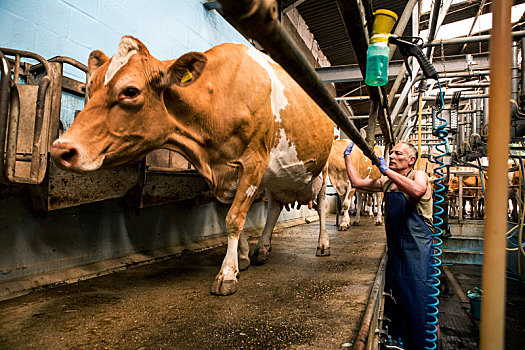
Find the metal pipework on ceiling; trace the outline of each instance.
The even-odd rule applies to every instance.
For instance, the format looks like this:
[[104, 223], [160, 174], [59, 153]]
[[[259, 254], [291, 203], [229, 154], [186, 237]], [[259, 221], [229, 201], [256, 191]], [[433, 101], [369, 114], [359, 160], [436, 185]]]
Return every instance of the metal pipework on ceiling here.
[[355, 143], [374, 164], [378, 165], [379, 161], [373, 150], [362, 137], [357, 129], [334, 99], [327, 88], [320, 81], [319, 77], [284, 29], [278, 20], [279, 13], [277, 4], [275, 0], [220, 0], [223, 9], [236, 25], [237, 29], [247, 36], [253, 38], [266, 49], [269, 53], [298, 83], [319, 106]]
[[[440, 9], [441, 1], [435, 1], [432, 8], [432, 20], [430, 27], [429, 34], [426, 41], [432, 41], [435, 35], [443, 22], [446, 15], [451, 4], [452, 0], [445, 0], [443, 5]], [[396, 123], [397, 122], [396, 118], [401, 110], [406, 100], [412, 86], [407, 83], [401, 92], [402, 96], [396, 103], [391, 114], [393, 116], [392, 123]], [[395, 94], [401, 84], [401, 81], [404, 75], [403, 69], [401, 70], [389, 94]], [[416, 74], [419, 68], [419, 64], [417, 60], [413, 60], [413, 65], [412, 70], [414, 75]], [[431, 58], [431, 50], [427, 48], [427, 57]]]
[[[336, 2], [348, 36], [352, 44], [359, 68], [363, 77], [366, 75], [366, 61], [367, 51], [369, 44], [369, 34], [372, 30], [372, 25], [373, 19], [372, 10], [369, 2], [357, 0], [353, 1], [347, 1], [337, 0]], [[366, 85], [367, 90], [372, 102], [370, 108], [368, 125], [375, 125], [378, 120], [383, 133], [387, 149], [393, 141], [393, 133], [390, 120], [387, 93], [385, 87], [375, 87]], [[372, 145], [375, 128], [367, 128], [367, 139]]]

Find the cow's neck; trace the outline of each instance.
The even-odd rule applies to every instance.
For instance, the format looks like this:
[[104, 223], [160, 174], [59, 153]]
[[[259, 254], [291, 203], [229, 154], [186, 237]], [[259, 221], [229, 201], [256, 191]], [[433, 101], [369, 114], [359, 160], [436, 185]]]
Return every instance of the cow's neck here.
[[212, 182], [212, 175], [206, 141], [208, 133], [206, 122], [203, 119], [203, 111], [199, 111], [192, 107], [190, 103], [184, 99], [177, 93], [171, 96], [169, 92], [165, 96], [166, 106], [172, 122], [171, 131], [167, 141], [164, 147], [177, 152], [186, 157], [203, 177], [210, 183]]

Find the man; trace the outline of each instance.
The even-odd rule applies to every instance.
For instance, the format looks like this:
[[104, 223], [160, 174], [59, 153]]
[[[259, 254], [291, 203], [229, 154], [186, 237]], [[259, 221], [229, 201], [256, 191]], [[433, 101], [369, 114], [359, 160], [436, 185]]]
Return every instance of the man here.
[[426, 332], [430, 299], [432, 237], [432, 188], [425, 172], [413, 170], [418, 154], [414, 146], [406, 142], [401, 142], [394, 146], [389, 156], [389, 166], [387, 166], [383, 157], [378, 157], [380, 161], [379, 169], [384, 176], [379, 179], [361, 179], [350, 160], [353, 143], [344, 151], [345, 163], [350, 181], [355, 188], [371, 191], [385, 191], [385, 226], [388, 250], [388, 258], [386, 270], [385, 291], [392, 298], [385, 298], [385, 318], [387, 319], [388, 331], [394, 340], [401, 339], [406, 349], [422, 349], [430, 345], [424, 338], [433, 338]]

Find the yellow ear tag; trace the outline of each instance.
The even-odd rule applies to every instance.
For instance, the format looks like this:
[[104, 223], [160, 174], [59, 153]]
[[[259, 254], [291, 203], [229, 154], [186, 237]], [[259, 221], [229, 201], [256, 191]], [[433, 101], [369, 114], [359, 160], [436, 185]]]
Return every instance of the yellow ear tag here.
[[187, 68], [186, 71], [184, 75], [181, 80], [181, 83], [184, 83], [192, 79], [192, 74]]

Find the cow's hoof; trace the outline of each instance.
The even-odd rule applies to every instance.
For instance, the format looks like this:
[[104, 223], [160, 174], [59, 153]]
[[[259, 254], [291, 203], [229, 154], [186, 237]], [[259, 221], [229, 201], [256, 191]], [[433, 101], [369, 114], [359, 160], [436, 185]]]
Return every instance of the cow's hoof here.
[[226, 280], [220, 281], [216, 278], [212, 285], [210, 292], [211, 294], [216, 295], [225, 296], [230, 295], [235, 293], [237, 289], [237, 282], [232, 280]]
[[243, 271], [249, 268], [250, 264], [250, 259], [246, 258], [239, 258], [238, 261], [238, 266], [240, 271]]
[[322, 257], [323, 256], [330, 256], [330, 247], [326, 248], [324, 248], [318, 247], [316, 252], [316, 256]]
[[262, 252], [254, 251], [253, 255], [251, 257], [251, 264], [256, 266], [260, 266], [266, 264], [268, 260], [269, 256], [269, 252]]
[[376, 221], [375, 226], [382, 226], [382, 223], [381, 222], [377, 222]]
[[338, 229], [340, 231], [345, 231], [349, 229], [349, 227], [347, 226], [339, 226]]
[[360, 225], [359, 222], [353, 222], [352, 225], [355, 226], [359, 226]]

